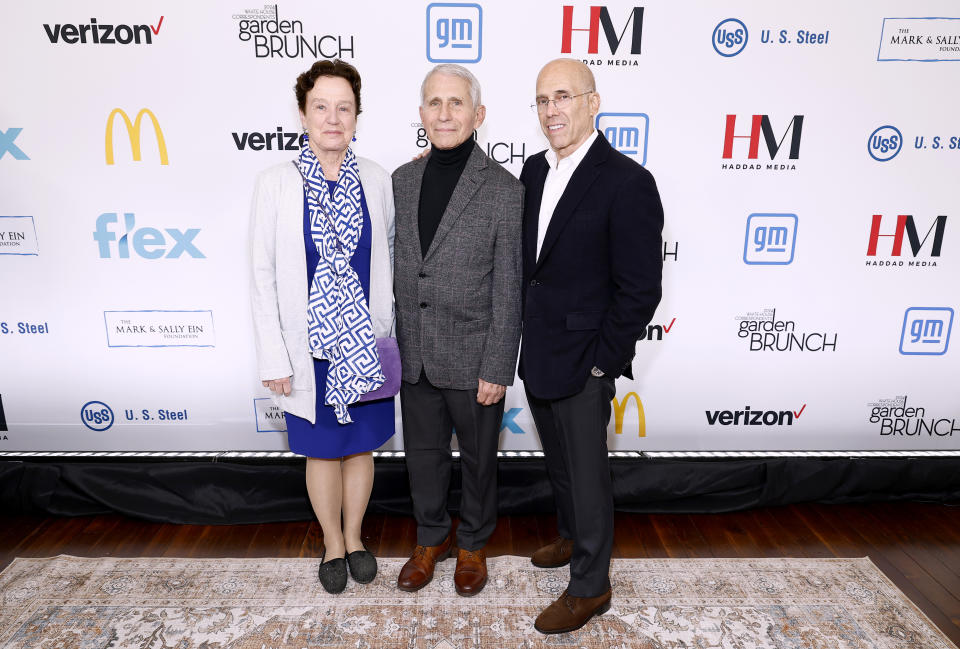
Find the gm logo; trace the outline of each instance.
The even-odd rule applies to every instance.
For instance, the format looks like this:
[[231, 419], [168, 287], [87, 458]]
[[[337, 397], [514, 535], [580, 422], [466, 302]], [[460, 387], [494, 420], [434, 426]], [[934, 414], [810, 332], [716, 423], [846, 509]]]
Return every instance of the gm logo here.
[[99, 401], [90, 401], [83, 405], [81, 409], [81, 420], [84, 425], [91, 430], [96, 431], [104, 431], [110, 428], [114, 422], [114, 414], [111, 408], [103, 402]]
[[427, 60], [436, 63], [477, 63], [482, 57], [482, 9], [479, 4], [469, 3], [433, 3], [427, 6], [426, 16], [427, 28]]
[[897, 156], [902, 147], [903, 141], [903, 137], [900, 131], [894, 126], [887, 125], [878, 128], [871, 134], [868, 140], [868, 152], [873, 159], [880, 162], [888, 161]]
[[743, 257], [744, 262], [749, 265], [787, 265], [792, 263], [794, 256], [798, 219], [795, 214], [772, 214], [757, 213], [747, 216], [746, 229]]
[[134, 121], [132, 123], [126, 112], [119, 108], [114, 108], [108, 116], [105, 133], [105, 149], [106, 165], [114, 165], [113, 127], [117, 114], [121, 117], [126, 128], [134, 161], [141, 161], [141, 127], [144, 115], [148, 116], [152, 123], [157, 143], [161, 165], [169, 165], [165, 140], [157, 118], [149, 109], [143, 108], [138, 112]]
[[642, 401], [636, 392], [629, 392], [624, 397], [622, 401], [618, 400], [615, 396], [612, 400], [615, 418], [615, 434], [622, 434], [624, 418], [628, 403], [632, 400], [636, 404], [638, 428], [638, 437], [645, 437], [645, 415]]
[[646, 113], [598, 113], [595, 123], [595, 127], [600, 130], [614, 148], [625, 155], [631, 157], [639, 163], [645, 165], [647, 157], [647, 142], [649, 126], [649, 119]]
[[953, 308], [943, 307], [911, 307], [906, 310], [903, 323], [900, 346], [900, 353], [904, 355], [944, 355], [948, 348], [954, 313]]
[[22, 131], [22, 128], [9, 128], [5, 131], [0, 129], [0, 160], [9, 152], [12, 157], [16, 160], [29, 160], [29, 157], [14, 143], [16, 139]]
[[747, 44], [748, 38], [748, 32], [744, 23], [737, 19], [731, 17], [720, 22], [714, 29], [712, 40], [712, 44], [715, 51], [722, 56], [727, 57], [733, 57], [743, 51]]

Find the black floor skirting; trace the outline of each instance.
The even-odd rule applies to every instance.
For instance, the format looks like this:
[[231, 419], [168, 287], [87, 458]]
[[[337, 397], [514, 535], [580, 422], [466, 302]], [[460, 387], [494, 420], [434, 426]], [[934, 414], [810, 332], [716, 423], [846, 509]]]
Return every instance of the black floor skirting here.
[[[7, 514], [32, 513], [67, 516], [118, 513], [151, 521], [188, 524], [232, 524], [307, 520], [313, 517], [305, 491], [303, 461], [262, 464], [222, 462], [28, 462], [0, 461], [0, 510]], [[611, 460], [615, 504], [618, 511], [657, 513], [713, 513], [805, 502], [843, 503], [881, 501], [919, 501], [960, 504], [960, 459], [956, 458], [780, 458], [727, 461], [636, 458]], [[543, 459], [501, 460], [499, 471], [499, 512], [504, 515], [555, 511]], [[374, 487], [368, 511], [410, 516], [411, 508], [406, 470], [401, 459], [377, 459]], [[460, 465], [455, 461], [449, 500], [449, 508], [456, 513], [460, 496]]]

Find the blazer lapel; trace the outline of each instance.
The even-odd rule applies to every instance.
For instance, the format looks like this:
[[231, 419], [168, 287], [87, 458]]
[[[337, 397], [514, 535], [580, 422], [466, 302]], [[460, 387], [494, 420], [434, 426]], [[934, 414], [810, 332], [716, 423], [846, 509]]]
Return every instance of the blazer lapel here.
[[550, 167], [544, 157], [543, 164], [531, 170], [531, 176], [526, 187], [526, 196], [524, 214], [524, 257], [526, 270], [531, 272], [536, 263], [536, 245], [539, 223], [539, 214], [545, 180]]
[[[433, 254], [459, 218], [484, 180], [481, 171], [487, 167], [487, 159], [481, 148], [475, 144], [474, 148], [455, 187], [430, 246], [423, 258], [424, 262]], [[418, 180], [416, 196], [419, 198], [421, 173]]]
[[566, 224], [590, 187], [601, 172], [599, 165], [604, 162], [611, 147], [603, 134], [598, 134], [598, 136], [572, 175], [555, 209], [548, 226], [536, 265], [538, 269], [548, 255]]
[[397, 212], [396, 217], [398, 228], [402, 227], [413, 246], [414, 242], [419, 255], [418, 205], [422, 181], [427, 159], [422, 158], [413, 162], [409, 184], [402, 185], [405, 195], [402, 200], [398, 200], [396, 204], [403, 209]]

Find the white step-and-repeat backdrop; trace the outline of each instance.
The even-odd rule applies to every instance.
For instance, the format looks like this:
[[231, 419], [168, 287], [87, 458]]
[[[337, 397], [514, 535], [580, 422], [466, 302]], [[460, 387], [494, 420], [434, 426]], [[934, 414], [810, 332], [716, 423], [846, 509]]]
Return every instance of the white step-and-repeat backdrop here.
[[[391, 171], [427, 145], [417, 112], [421, 77], [437, 62], [462, 62], [480, 78], [488, 117], [476, 138], [492, 157], [518, 176], [524, 160], [547, 146], [530, 106], [539, 67], [563, 55], [586, 61], [596, 74], [602, 105], [597, 126], [621, 151], [648, 167], [658, 181], [665, 209], [663, 301], [644, 338], [637, 343], [636, 381], [620, 380], [609, 435], [611, 449], [960, 449], [960, 343], [950, 343], [960, 302], [960, 5], [951, 1], [778, 2], [597, 0], [590, 2], [281, 2], [236, 2], [42, 2], [9, 4], [0, 23], [3, 99], [0, 103], [0, 450], [169, 450], [286, 449], [284, 424], [256, 377], [248, 297], [247, 223], [255, 173], [294, 156], [298, 121], [292, 83], [317, 58], [343, 57], [363, 75], [363, 103], [355, 149]], [[508, 390], [500, 447], [535, 450], [539, 444], [521, 389]], [[401, 448], [399, 434], [384, 448]]]

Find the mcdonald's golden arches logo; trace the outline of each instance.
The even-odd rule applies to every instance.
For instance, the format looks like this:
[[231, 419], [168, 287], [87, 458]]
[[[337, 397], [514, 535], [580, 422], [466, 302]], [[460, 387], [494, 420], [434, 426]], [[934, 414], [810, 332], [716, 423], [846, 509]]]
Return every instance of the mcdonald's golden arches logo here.
[[612, 400], [615, 418], [615, 434], [622, 434], [623, 430], [623, 421], [628, 403], [631, 399], [635, 401], [637, 409], [638, 429], [638, 437], [646, 437], [645, 424], [645, 416], [642, 401], [636, 392], [628, 392], [620, 402], [615, 396]]
[[146, 108], [142, 108], [137, 114], [133, 123], [126, 112], [119, 108], [114, 108], [108, 117], [105, 134], [105, 153], [107, 165], [114, 165], [113, 127], [115, 115], [120, 115], [126, 128], [131, 147], [133, 160], [141, 162], [141, 125], [145, 115], [151, 120], [154, 130], [159, 151], [161, 165], [168, 165], [169, 161], [164, 137], [158, 121], [153, 112]]

